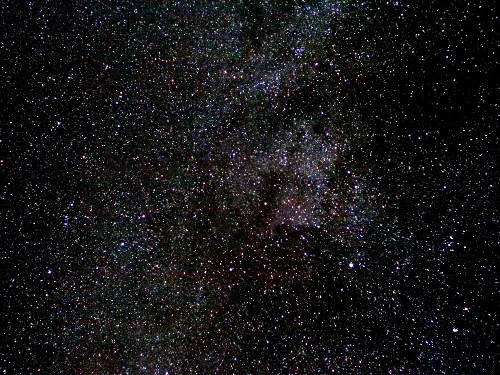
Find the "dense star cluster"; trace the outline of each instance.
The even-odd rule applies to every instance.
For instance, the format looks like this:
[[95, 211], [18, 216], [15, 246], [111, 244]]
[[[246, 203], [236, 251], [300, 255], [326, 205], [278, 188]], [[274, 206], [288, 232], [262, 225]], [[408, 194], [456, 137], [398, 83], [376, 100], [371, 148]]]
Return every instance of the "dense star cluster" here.
[[6, 1], [0, 2], [1, 204], [1, 253], [0, 370], [1, 374], [495, 374], [500, 368], [496, 335], [499, 327], [498, 146], [497, 21], [493, 2], [299, 0], [233, 1]]

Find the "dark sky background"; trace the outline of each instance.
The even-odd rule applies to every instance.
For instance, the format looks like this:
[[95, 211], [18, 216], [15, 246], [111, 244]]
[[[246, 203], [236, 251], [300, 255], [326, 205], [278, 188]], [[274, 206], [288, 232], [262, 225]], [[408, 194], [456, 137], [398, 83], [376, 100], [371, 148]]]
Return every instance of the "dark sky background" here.
[[498, 275], [498, 18], [494, 1], [106, 1], [5, 1], [0, 2], [1, 246], [0, 372], [7, 374], [493, 374], [499, 372], [498, 323], [499, 280]]

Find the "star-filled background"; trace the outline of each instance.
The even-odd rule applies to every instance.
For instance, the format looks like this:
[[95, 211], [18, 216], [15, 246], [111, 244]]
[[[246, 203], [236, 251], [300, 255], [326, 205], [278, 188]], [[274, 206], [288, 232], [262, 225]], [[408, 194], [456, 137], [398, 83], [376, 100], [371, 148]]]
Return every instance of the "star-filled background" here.
[[1, 246], [0, 370], [5, 374], [489, 374], [499, 372], [498, 323], [499, 280], [498, 275], [498, 18], [493, 1], [222, 1], [5, 1], [0, 2]]

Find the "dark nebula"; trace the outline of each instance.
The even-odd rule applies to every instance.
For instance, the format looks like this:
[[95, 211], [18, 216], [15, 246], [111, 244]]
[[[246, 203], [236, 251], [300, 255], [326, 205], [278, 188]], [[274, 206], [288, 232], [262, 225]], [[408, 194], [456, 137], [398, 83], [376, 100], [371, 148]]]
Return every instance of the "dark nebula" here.
[[498, 372], [498, 263], [498, 19], [493, 1], [242, 1], [0, 1], [1, 204], [1, 289], [0, 374], [493, 374]]

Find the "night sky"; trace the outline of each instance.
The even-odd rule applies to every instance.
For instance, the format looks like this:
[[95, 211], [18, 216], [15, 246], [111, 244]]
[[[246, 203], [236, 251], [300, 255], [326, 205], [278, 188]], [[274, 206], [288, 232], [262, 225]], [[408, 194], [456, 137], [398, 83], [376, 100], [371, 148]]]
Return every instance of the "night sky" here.
[[8, 374], [406, 374], [494, 374], [500, 372], [498, 304], [500, 300], [499, 267], [498, 18], [494, 1], [243, 1], [48, 1], [0, 1], [0, 163], [1, 167], [0, 256], [0, 374]]

